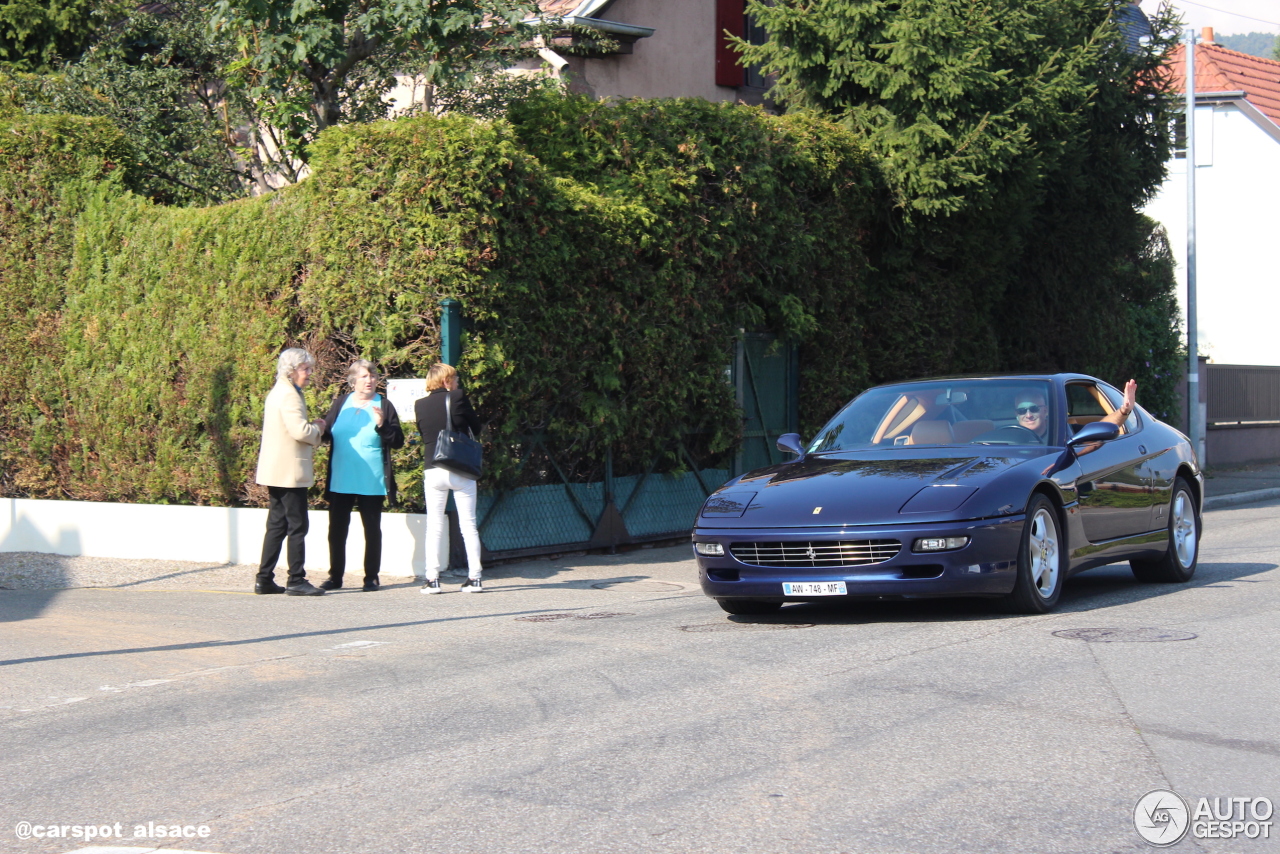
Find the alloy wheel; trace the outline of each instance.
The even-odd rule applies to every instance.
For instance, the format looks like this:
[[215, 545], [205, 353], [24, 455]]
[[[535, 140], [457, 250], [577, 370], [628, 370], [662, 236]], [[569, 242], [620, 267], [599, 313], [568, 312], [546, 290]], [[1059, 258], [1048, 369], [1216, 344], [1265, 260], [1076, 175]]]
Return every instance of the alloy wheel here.
[[1175, 497], [1172, 509], [1172, 539], [1178, 562], [1184, 568], [1191, 566], [1195, 561], [1197, 545], [1195, 509], [1193, 502], [1187, 493], [1180, 490]]
[[1056, 524], [1050, 511], [1041, 507], [1034, 515], [1028, 541], [1029, 549], [1031, 575], [1038, 593], [1042, 598], [1049, 599], [1058, 587], [1059, 563], [1059, 545]]

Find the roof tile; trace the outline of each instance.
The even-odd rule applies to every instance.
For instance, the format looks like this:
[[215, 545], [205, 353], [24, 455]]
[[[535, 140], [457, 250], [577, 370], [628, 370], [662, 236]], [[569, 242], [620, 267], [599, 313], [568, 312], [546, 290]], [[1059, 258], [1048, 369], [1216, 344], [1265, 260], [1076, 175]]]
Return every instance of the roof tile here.
[[[1195, 53], [1196, 61], [1195, 86], [1197, 93], [1244, 91], [1249, 102], [1280, 126], [1280, 61], [1265, 59], [1227, 49], [1211, 42], [1207, 42], [1197, 46]], [[1171, 53], [1165, 64], [1174, 91], [1185, 92], [1185, 45], [1178, 45]]]
[[567, 15], [580, 5], [580, 0], [538, 0], [537, 4], [544, 15], [559, 16]]

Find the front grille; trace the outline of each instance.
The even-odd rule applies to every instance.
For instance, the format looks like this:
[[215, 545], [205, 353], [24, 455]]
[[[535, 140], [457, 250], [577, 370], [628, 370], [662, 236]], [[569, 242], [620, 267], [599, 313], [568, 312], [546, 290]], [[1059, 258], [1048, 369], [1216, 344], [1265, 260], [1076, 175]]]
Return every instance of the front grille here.
[[902, 547], [898, 540], [854, 540], [847, 541], [737, 543], [730, 546], [731, 553], [742, 563], [759, 566], [776, 567], [809, 567], [860, 566], [881, 563], [895, 557]]

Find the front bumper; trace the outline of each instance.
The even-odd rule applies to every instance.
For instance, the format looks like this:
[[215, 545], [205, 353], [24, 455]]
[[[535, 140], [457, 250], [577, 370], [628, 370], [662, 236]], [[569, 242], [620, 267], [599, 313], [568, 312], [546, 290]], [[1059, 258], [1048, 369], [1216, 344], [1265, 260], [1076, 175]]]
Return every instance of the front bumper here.
[[[719, 542], [726, 554], [713, 557], [695, 553], [703, 593], [714, 598], [753, 599], [776, 601], [830, 601], [845, 598], [900, 598], [1003, 595], [1013, 590], [1025, 515], [1020, 514], [991, 520], [893, 525], [768, 529], [731, 529], [700, 526], [693, 530], [693, 543]], [[733, 544], [751, 542], [792, 543], [895, 539], [903, 544], [897, 555], [883, 562], [859, 566], [761, 566], [744, 563], [732, 554]], [[848, 596], [784, 597], [782, 583], [845, 581]], [[966, 547], [946, 552], [912, 553], [911, 546], [917, 538], [970, 537]]]

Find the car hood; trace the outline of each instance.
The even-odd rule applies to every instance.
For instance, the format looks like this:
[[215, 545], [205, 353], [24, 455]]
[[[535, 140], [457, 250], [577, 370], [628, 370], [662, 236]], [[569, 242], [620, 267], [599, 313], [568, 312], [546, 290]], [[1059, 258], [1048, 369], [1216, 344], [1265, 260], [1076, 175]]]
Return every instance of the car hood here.
[[[873, 451], [818, 455], [753, 471], [723, 486], [706, 501], [697, 521], [698, 527], [729, 528], [815, 527], [911, 523], [933, 520], [979, 518], [997, 512], [1017, 512], [1025, 503], [1030, 483], [1039, 480], [1046, 465], [1044, 458], [1057, 450], [1022, 448], [1000, 451], [987, 448], [976, 454], [971, 446], [954, 449]], [[974, 499], [985, 487], [984, 500]], [[1001, 493], [1008, 493], [1006, 501], [1000, 503]]]

